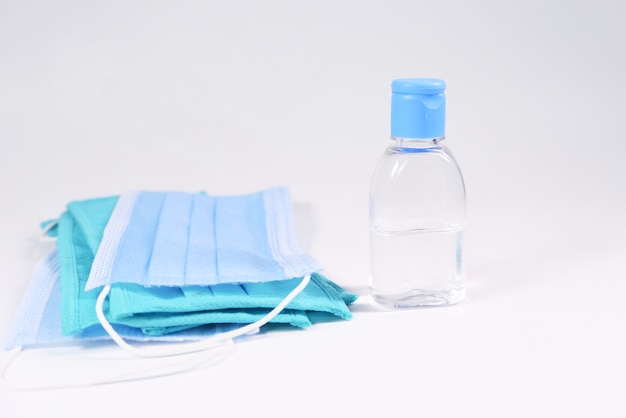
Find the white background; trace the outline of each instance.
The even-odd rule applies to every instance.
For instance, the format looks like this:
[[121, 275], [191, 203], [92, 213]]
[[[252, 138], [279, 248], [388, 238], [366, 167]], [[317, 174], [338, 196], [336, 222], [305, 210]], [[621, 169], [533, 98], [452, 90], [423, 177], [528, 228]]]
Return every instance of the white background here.
[[[355, 305], [353, 321], [321, 324], [307, 330], [264, 335], [238, 344], [236, 352], [219, 365], [160, 379], [77, 390], [25, 393], [0, 391], [0, 417], [201, 416], [356, 416], [395, 415], [441, 417], [626, 417], [626, 60], [626, 8], [620, 0], [526, 1], [140, 1], [0, 1], [0, 336], [5, 336], [37, 261], [50, 247], [38, 242], [38, 222], [61, 214], [67, 202], [139, 189], [199, 191], [220, 194], [246, 193], [278, 185], [291, 187], [301, 246], [324, 264], [329, 278], [364, 297]], [[469, 291], [468, 299], [455, 307], [395, 313], [376, 311], [367, 298], [368, 252], [368, 187], [377, 159], [388, 144], [390, 84], [395, 77], [442, 77], [448, 84], [447, 142], [462, 167], [467, 187], [469, 225], [466, 244]], [[124, 358], [115, 347], [26, 352], [10, 376], [41, 383], [81, 375], [97, 376], [109, 356]], [[120, 360], [131, 368], [138, 360]]]

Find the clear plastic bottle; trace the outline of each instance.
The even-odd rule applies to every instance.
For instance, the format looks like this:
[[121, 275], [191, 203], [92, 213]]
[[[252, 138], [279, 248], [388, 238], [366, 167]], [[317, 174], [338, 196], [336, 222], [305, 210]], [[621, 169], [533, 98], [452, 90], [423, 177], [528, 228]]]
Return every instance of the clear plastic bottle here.
[[375, 301], [392, 308], [405, 308], [449, 305], [461, 301], [465, 295], [465, 274], [463, 264], [463, 231], [465, 224], [465, 189], [461, 171], [449, 150], [441, 144], [445, 136], [445, 82], [437, 79], [399, 79], [392, 82], [391, 143], [380, 159], [373, 177], [370, 190], [370, 259], [371, 265], [370, 290]]

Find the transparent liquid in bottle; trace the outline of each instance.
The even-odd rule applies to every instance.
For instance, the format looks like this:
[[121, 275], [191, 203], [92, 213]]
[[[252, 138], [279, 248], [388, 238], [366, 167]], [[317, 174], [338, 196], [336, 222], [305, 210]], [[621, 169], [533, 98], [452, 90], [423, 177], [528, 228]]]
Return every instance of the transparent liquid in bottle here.
[[373, 178], [370, 193], [370, 290], [374, 301], [391, 308], [406, 308], [451, 305], [461, 301], [465, 295], [465, 276], [463, 260], [463, 231], [465, 219], [465, 190], [461, 173], [450, 151], [440, 145], [441, 138], [429, 140], [396, 141], [395, 145], [389, 147], [380, 160]]
[[372, 284], [371, 294], [378, 303], [396, 308], [423, 306], [439, 306], [457, 303], [465, 297], [465, 289], [462, 256], [463, 229], [420, 230], [401, 232], [370, 231], [371, 252], [378, 255], [372, 258], [371, 269], [373, 277], [377, 277]]

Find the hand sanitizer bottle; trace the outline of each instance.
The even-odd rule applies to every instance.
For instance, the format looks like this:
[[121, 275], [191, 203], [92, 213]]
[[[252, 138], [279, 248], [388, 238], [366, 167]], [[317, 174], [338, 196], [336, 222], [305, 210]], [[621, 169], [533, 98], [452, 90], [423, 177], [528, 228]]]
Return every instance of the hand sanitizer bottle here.
[[463, 262], [463, 231], [465, 224], [465, 188], [461, 172], [452, 154], [442, 143], [445, 137], [445, 82], [437, 79], [395, 79], [392, 84], [391, 125], [391, 143], [379, 161], [372, 179], [370, 191], [370, 289], [373, 299], [383, 305], [394, 309], [449, 305], [461, 301], [465, 295], [465, 276]]

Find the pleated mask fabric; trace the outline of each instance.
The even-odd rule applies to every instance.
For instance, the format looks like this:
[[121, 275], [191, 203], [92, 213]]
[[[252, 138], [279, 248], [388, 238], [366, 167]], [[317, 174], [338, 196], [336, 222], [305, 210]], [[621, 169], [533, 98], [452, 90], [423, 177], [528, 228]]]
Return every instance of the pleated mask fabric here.
[[289, 193], [286, 188], [275, 188], [252, 194], [237, 196], [212, 196], [202, 193], [164, 192], [131, 192], [121, 195], [104, 232], [103, 239], [94, 261], [86, 288], [88, 290], [104, 285], [121, 282], [138, 284], [144, 286], [177, 286], [261, 282], [293, 279], [321, 270], [321, 265], [313, 258], [299, 249], [296, 245]]
[[99, 293], [97, 289], [85, 290], [86, 285], [93, 261], [103, 235], [104, 229], [118, 200], [117, 196], [71, 202], [67, 206], [67, 210], [59, 217], [57, 229], [57, 248], [59, 260], [59, 277], [61, 293], [61, 308], [62, 330], [64, 335], [70, 335], [78, 333], [89, 327], [99, 323], [94, 307]]
[[[114, 283], [104, 309], [116, 326], [129, 327], [127, 334], [132, 334], [139, 330], [153, 336], [165, 334], [208, 324], [236, 324], [260, 318], [284, 296], [289, 288], [294, 286], [294, 278], [284, 279], [284, 268], [279, 279], [263, 282], [224, 283], [211, 286], [190, 285], [172, 286], [145, 286], [132, 283]], [[57, 234], [59, 303], [61, 314], [62, 334], [66, 336], [79, 335], [91, 329], [101, 329], [94, 309], [100, 288], [86, 290], [86, 285], [95, 259], [115, 208], [124, 200], [119, 196], [108, 197], [71, 202], [59, 219], [55, 230]], [[349, 319], [351, 315], [347, 305], [353, 302], [356, 296], [345, 291], [317, 272], [301, 295], [297, 296], [287, 308], [273, 319], [271, 323], [282, 323], [304, 328], [311, 324], [310, 313], [317, 312], [340, 318]], [[224, 207], [240, 206], [240, 213], [253, 210], [233, 200]], [[298, 260], [304, 259], [308, 268], [315, 263], [309, 258], [298, 259], [301, 253], [293, 252]], [[294, 248], [293, 243], [286, 242], [287, 248]], [[280, 217], [275, 217], [274, 222], [280, 223]]]
[[[209, 286], [165, 287], [152, 287], [146, 288], [136, 285], [113, 286], [109, 298], [109, 306], [108, 317], [114, 322], [141, 328], [146, 334], [161, 335], [176, 330], [185, 329], [208, 323], [234, 323], [243, 324], [253, 322], [263, 317], [283, 299], [299, 282], [300, 278], [260, 283], [224, 284]], [[344, 290], [319, 273], [313, 273], [309, 285], [271, 322], [288, 324], [297, 327], [307, 327], [313, 324], [308, 314], [314, 312], [326, 314], [328, 318], [333, 316], [340, 319], [351, 319], [351, 314], [347, 306], [356, 300], [356, 295]]]
[[[61, 310], [63, 306], [60, 279], [60, 266], [58, 253], [55, 249], [46, 256], [37, 264], [31, 281], [21, 302], [10, 329], [3, 342], [3, 350], [10, 350], [17, 347], [31, 347], [61, 343], [78, 343], [83, 341], [109, 340], [110, 336], [104, 331], [99, 323], [86, 327], [79, 332], [68, 335], [64, 334], [62, 328]], [[139, 328], [118, 324], [116, 328], [120, 335], [129, 340], [136, 341], [152, 341], [171, 342], [194, 341], [232, 330], [239, 325], [224, 323], [216, 323], [183, 330], [171, 330], [178, 332], [163, 333], [145, 333]]]
[[[276, 188], [241, 196], [211, 196], [204, 193], [165, 192], [130, 192], [122, 195], [71, 202], [58, 220], [41, 224], [48, 236], [56, 236], [57, 248], [38, 264], [4, 344], [4, 349], [10, 350], [9, 360], [3, 363], [1, 377], [22, 348], [54, 343], [79, 343], [91, 340], [112, 340], [122, 348], [139, 357], [193, 355], [183, 363], [173, 362], [174, 371], [184, 371], [199, 360], [218, 359], [232, 350], [233, 339], [258, 332], [261, 326], [284, 325], [303, 328], [318, 322], [353, 317], [348, 307], [358, 296], [346, 291], [320, 273], [321, 264], [296, 246], [289, 194], [287, 188]], [[122, 373], [77, 383], [54, 385], [13, 385], [24, 388], [72, 387], [128, 380], [128, 373]], [[131, 346], [124, 340], [173, 342], [194, 341], [183, 345], [170, 345], [145, 349]], [[152, 377], [170, 374], [170, 368], [159, 370], [139, 370], [133, 377]]]

